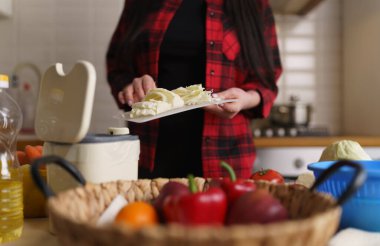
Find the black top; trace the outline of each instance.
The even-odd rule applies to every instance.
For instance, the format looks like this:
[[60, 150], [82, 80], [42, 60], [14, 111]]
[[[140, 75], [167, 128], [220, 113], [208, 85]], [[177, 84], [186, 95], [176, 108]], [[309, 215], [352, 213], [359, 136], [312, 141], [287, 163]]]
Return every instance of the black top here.
[[[168, 28], [161, 46], [159, 61], [158, 87], [164, 88], [170, 90], [195, 84], [202, 84], [204, 87], [205, 73], [205, 20], [206, 6], [204, 0], [183, 0]], [[202, 141], [203, 119], [203, 109], [196, 109], [182, 113], [166, 117], [160, 119], [158, 143], [156, 149], [155, 167], [153, 173], [140, 173], [140, 177], [144, 176], [148, 178], [163, 177], [185, 177], [190, 173], [196, 176], [202, 176], [201, 145]]]

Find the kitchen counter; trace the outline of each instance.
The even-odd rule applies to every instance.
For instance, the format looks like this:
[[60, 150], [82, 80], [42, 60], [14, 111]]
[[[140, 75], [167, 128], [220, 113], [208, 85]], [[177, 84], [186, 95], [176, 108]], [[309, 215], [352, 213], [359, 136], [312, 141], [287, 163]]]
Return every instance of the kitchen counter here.
[[[380, 136], [335, 136], [307, 137], [301, 136], [303, 137], [265, 137], [255, 138], [255, 144], [257, 148], [276, 147], [307, 147], [320, 146], [324, 147], [330, 144], [335, 141], [347, 139], [348, 140], [353, 140], [359, 142], [362, 146], [369, 147], [376, 147], [380, 146]], [[17, 149], [24, 149], [25, 145], [42, 145], [43, 141], [38, 139], [36, 135], [19, 135], [17, 143]]]
[[36, 246], [43, 245], [56, 246], [60, 245], [57, 239], [54, 235], [50, 233], [48, 229], [49, 223], [47, 218], [41, 218], [39, 219], [25, 219], [24, 224], [23, 232], [21, 236], [18, 240], [11, 242], [3, 244], [5, 246]]
[[260, 148], [273, 147], [307, 147], [320, 146], [324, 147], [336, 141], [341, 140], [350, 140], [357, 141], [361, 145], [367, 147], [376, 147], [380, 146], [380, 136], [333, 136], [311, 137], [305, 137], [265, 137], [255, 138], [255, 143], [256, 147]]

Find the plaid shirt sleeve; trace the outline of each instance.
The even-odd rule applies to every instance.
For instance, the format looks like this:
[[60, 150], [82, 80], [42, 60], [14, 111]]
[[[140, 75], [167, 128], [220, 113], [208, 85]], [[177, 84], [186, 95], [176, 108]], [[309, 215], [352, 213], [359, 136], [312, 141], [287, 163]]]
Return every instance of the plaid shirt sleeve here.
[[[268, 117], [274, 101], [277, 95], [278, 91], [277, 85], [272, 89], [264, 86], [259, 77], [253, 72], [247, 72], [244, 85], [243, 84], [243, 88], [247, 90], [256, 90], [260, 94], [261, 98], [260, 105], [252, 109], [243, 112], [247, 117], [252, 118], [263, 118]], [[282, 69], [279, 51], [278, 47], [276, 30], [274, 17], [270, 6], [267, 0], [261, 1], [263, 5], [264, 21], [265, 28], [264, 33], [264, 37], [266, 41], [269, 45], [271, 49], [273, 62], [274, 66], [274, 71], [265, 71], [268, 72], [274, 73], [274, 76], [268, 76], [274, 78], [274, 81], [267, 81], [271, 84], [275, 84], [279, 78], [282, 72]]]
[[106, 56], [106, 60], [107, 78], [109, 84], [111, 88], [111, 92], [114, 97], [117, 104], [120, 109], [124, 109], [125, 105], [121, 104], [118, 99], [118, 94], [127, 84], [132, 82], [133, 78], [136, 78], [135, 74], [128, 72], [123, 61], [123, 59], [120, 55], [122, 44], [123, 46], [124, 34], [126, 33], [128, 26], [127, 9], [134, 0], [125, 0], [125, 5], [118, 23], [110, 42]]

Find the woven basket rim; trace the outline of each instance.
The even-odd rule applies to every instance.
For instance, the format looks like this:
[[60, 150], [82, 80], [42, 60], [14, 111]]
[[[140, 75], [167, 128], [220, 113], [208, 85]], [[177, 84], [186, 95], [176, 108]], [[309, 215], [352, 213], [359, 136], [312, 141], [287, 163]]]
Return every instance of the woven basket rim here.
[[[200, 230], [198, 229], [217, 230], [217, 231], [224, 230], [234, 229], [245, 230], [245, 229], [250, 230], [260, 228], [272, 229], [276, 229], [278, 227], [284, 228], [288, 225], [298, 224], [296, 225], [298, 226], [302, 225], [302, 228], [307, 228], [311, 225], [310, 221], [312, 221], [321, 216], [343, 211], [340, 206], [336, 206], [328, 209], [322, 212], [317, 213], [309, 217], [305, 218], [290, 219], [283, 221], [270, 223], [266, 224], [261, 224], [257, 223], [242, 225], [235, 225], [211, 226], [207, 225], [197, 226], [189, 226], [178, 224], [158, 224], [150, 227], [146, 227], [132, 230], [137, 231], [147, 231], [159, 229], [176, 228], [182, 228], [187, 230], [191, 229]], [[113, 224], [101, 226], [91, 223], [80, 222], [76, 221], [71, 218], [66, 216], [59, 211], [56, 210], [54, 206], [51, 206], [49, 201], [49, 211], [50, 211], [73, 223], [91, 228], [100, 230], [105, 229], [107, 230], [112, 229], [112, 230], [121, 228], [128, 229], [133, 229], [125, 225], [117, 225]]]
[[[74, 192], [79, 189], [91, 189], [92, 186], [96, 186], [100, 184], [90, 184], [83, 187], [80, 187], [63, 192], [54, 197], [48, 199], [48, 206], [50, 214], [57, 217], [61, 220], [64, 220], [68, 223], [83, 227], [90, 231], [117, 232], [127, 235], [131, 235], [131, 233], [142, 234], [146, 237], [154, 239], [159, 239], [165, 237], [161, 234], [172, 234], [178, 232], [195, 233], [202, 231], [207, 231], [206, 235], [203, 233], [207, 239], [216, 237], [220, 238], [221, 237], [225, 240], [229, 240], [251, 238], [251, 239], [275, 236], [278, 234], [280, 229], [282, 234], [291, 234], [296, 230], [300, 233], [306, 232], [315, 229], [315, 223], [322, 218], [327, 219], [334, 218], [341, 215], [342, 210], [340, 206], [335, 205], [335, 200], [331, 195], [323, 193], [307, 190], [304, 192], [310, 192], [314, 193], [320, 198], [331, 204], [331, 207], [305, 218], [291, 219], [285, 221], [266, 224], [233, 225], [229, 226], [221, 226], [217, 227], [213, 226], [196, 226], [196, 227], [177, 224], [159, 224], [151, 227], [147, 227], [139, 229], [131, 229], [130, 227], [111, 224], [106, 226], [97, 226], [96, 224], [77, 221], [66, 215], [54, 206], [54, 202], [61, 197]], [[238, 231], [238, 233], [230, 233]], [[114, 181], [108, 183], [114, 183]]]

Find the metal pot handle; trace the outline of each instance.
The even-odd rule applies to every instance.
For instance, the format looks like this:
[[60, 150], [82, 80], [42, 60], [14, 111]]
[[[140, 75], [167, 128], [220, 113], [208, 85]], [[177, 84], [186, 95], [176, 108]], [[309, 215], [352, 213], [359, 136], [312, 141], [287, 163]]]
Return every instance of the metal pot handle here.
[[341, 205], [357, 191], [362, 185], [365, 181], [367, 177], [367, 173], [363, 167], [359, 164], [355, 162], [351, 161], [343, 160], [342, 161], [338, 161], [332, 165], [322, 173], [314, 183], [310, 189], [312, 191], [313, 191], [321, 184], [340, 168], [344, 166], [348, 166], [354, 168], [355, 170], [354, 177], [353, 175], [352, 179], [346, 188], [346, 189], [340, 196], [337, 201], [337, 205]]
[[52, 155], [48, 155], [50, 156], [44, 156], [33, 161], [31, 165], [31, 175], [34, 181], [38, 187], [44, 194], [47, 198], [54, 196], [55, 196], [55, 194], [51, 189], [44, 181], [41, 177], [40, 172], [39, 174], [39, 169], [41, 165], [45, 164], [47, 165], [54, 164], [58, 165], [64, 169], [76, 180], [81, 184], [83, 185], [87, 184], [84, 178], [78, 169], [68, 161], [58, 156]]

